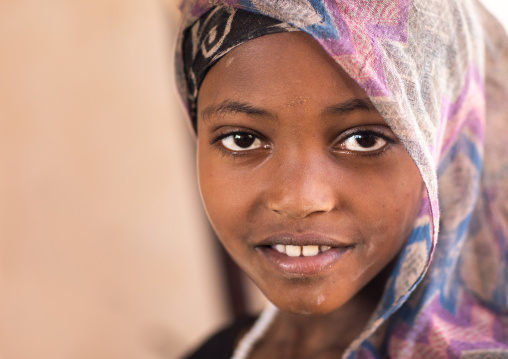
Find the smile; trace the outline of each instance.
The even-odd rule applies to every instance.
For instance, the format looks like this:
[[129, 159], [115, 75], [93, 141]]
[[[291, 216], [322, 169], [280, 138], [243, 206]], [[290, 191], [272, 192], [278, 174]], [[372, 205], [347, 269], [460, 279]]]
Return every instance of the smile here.
[[355, 244], [348, 244], [336, 241], [328, 237], [316, 235], [287, 235], [277, 235], [266, 238], [263, 242], [256, 246], [257, 251], [261, 253], [263, 257], [273, 269], [285, 276], [294, 277], [316, 276], [326, 271], [338, 263], [343, 256], [354, 248]]
[[323, 245], [320, 246], [316, 245], [304, 245], [306, 246], [290, 245], [278, 244], [271, 247], [281, 253], [285, 254], [290, 257], [300, 257], [298, 256], [310, 257], [318, 255], [320, 253], [325, 252], [331, 249], [331, 246]]

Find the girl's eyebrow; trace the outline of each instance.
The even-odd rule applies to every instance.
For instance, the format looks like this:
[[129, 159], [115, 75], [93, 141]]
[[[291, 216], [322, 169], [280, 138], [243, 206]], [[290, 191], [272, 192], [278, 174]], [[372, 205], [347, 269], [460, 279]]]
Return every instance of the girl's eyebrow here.
[[330, 115], [342, 115], [361, 110], [368, 111], [377, 111], [377, 110], [370, 100], [369, 98], [353, 98], [355, 99], [348, 100], [341, 103], [326, 107], [323, 112], [323, 114]]
[[249, 115], [256, 116], [271, 117], [275, 117], [275, 115], [266, 110], [255, 107], [247, 103], [236, 101], [226, 100], [218, 105], [212, 105], [206, 108], [201, 112], [202, 118], [206, 121], [215, 116], [238, 113], [243, 113]]
[[[258, 116], [272, 118], [276, 118], [277, 116], [267, 110], [255, 107], [250, 104], [243, 102], [228, 100], [226, 100], [217, 105], [211, 105], [204, 109], [201, 113], [203, 120], [208, 121], [213, 117], [223, 115], [241, 113], [253, 116]], [[323, 115], [344, 115], [352, 112], [361, 110], [368, 111], [376, 111], [376, 109], [369, 98], [355, 98], [343, 102], [326, 107], [323, 111]]]

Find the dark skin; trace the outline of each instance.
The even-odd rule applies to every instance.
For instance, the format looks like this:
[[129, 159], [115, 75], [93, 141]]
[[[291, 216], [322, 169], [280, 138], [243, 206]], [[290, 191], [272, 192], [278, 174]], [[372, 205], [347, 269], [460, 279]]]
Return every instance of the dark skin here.
[[[341, 355], [354, 338], [360, 334], [380, 298], [389, 268], [410, 234], [419, 206], [422, 190], [421, 176], [404, 147], [369, 100], [366, 92], [331, 59], [314, 39], [302, 33], [284, 33], [264, 36], [250, 41], [231, 51], [210, 69], [200, 89], [198, 100], [198, 172], [201, 194], [210, 220], [220, 240], [232, 257], [281, 311], [267, 336], [252, 353], [251, 358], [335, 358]], [[325, 246], [325, 253], [339, 253], [332, 262], [322, 266], [308, 265], [308, 258], [289, 256], [289, 246], [311, 250]], [[280, 244], [288, 251], [281, 254], [273, 248]], [[324, 258], [325, 254], [320, 252], [315, 258]]]

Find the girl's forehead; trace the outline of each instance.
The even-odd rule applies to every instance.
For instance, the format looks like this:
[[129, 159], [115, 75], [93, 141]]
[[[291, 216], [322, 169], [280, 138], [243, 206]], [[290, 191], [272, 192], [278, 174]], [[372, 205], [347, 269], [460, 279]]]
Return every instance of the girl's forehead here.
[[217, 105], [225, 101], [262, 105], [278, 111], [294, 107], [307, 107], [318, 106], [327, 108], [346, 101], [361, 99], [365, 106], [372, 105], [366, 93], [321, 47], [312, 37], [300, 32], [293, 32], [268, 35], [254, 39], [237, 47], [218, 61], [208, 72], [198, 93], [198, 106], [200, 112], [211, 104]]
[[[327, 141], [341, 131], [358, 126], [375, 125], [386, 126], [386, 123], [372, 103], [364, 90], [357, 84], [334, 62], [330, 62], [326, 53], [312, 51], [315, 46], [314, 40], [296, 33], [269, 35], [252, 40], [252, 46], [248, 43], [241, 45], [223, 58], [210, 70], [202, 84], [198, 98], [198, 128], [205, 131], [218, 126], [230, 125], [242, 126], [246, 128], [251, 126], [258, 131], [268, 131], [265, 133], [296, 143], [310, 143], [314, 137]], [[285, 38], [290, 38], [293, 44], [292, 50], [280, 55], [277, 45]], [[259, 57], [255, 56], [259, 51], [263, 53]]]

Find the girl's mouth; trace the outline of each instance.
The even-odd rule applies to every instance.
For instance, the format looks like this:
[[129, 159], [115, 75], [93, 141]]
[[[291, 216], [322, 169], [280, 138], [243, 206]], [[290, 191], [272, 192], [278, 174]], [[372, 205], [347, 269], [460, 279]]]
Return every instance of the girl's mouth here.
[[298, 257], [302, 256], [307, 257], [311, 257], [330, 250], [332, 247], [325, 245], [307, 245], [303, 246], [293, 245], [275, 244], [277, 245], [272, 245], [272, 248], [276, 250], [280, 253], [285, 254], [290, 257]]
[[341, 258], [345, 254], [354, 248], [354, 246], [333, 247], [326, 245], [292, 245], [276, 244], [274, 245], [260, 246], [256, 248], [263, 256], [266, 261], [270, 264], [272, 268], [286, 276], [293, 277], [305, 277], [316, 276], [334, 266]]

